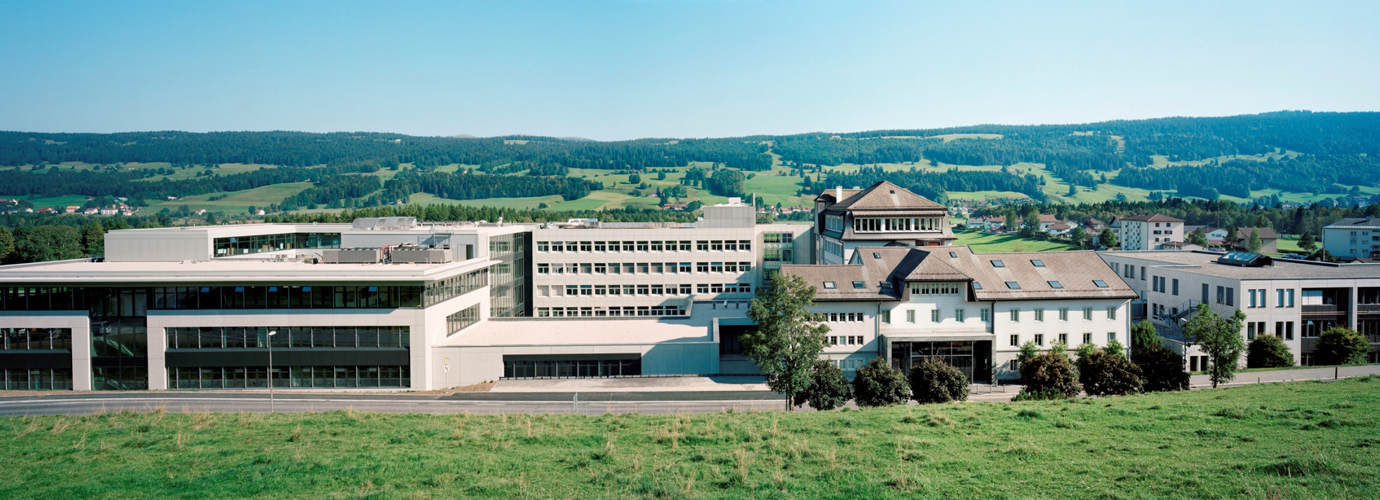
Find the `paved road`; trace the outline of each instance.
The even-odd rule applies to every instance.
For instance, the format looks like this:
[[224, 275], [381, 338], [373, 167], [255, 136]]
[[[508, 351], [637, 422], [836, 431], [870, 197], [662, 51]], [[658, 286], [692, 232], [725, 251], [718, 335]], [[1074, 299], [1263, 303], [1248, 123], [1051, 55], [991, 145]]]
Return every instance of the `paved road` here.
[[333, 411], [351, 409], [355, 411], [440, 414], [455, 413], [491, 414], [504, 413], [577, 413], [591, 415], [610, 413], [702, 413], [728, 411], [766, 411], [784, 409], [783, 396], [763, 391], [740, 392], [707, 391], [703, 392], [647, 393], [581, 393], [577, 404], [574, 393], [525, 393], [521, 394], [459, 393], [449, 396], [382, 394], [277, 394], [271, 405], [267, 393], [249, 392], [158, 392], [51, 394], [0, 398], [0, 416], [75, 415], [122, 411], [217, 412], [248, 412], [265, 413], [270, 411], [287, 412]]
[[[507, 413], [577, 413], [591, 415], [610, 413], [708, 413], [726, 411], [776, 411], [784, 408], [783, 396], [767, 391], [677, 391], [669, 392], [581, 392], [577, 405], [574, 393], [457, 393], [445, 396], [434, 395], [375, 393], [278, 393], [272, 405], [273, 410], [280, 412], [319, 412], [352, 409], [356, 411], [441, 414], [454, 413], [490, 414]], [[213, 392], [146, 391], [142, 392], [40, 393], [0, 397], [0, 416], [79, 415], [124, 411], [215, 412], [270, 412], [270, 402], [266, 392]], [[1302, 380], [1332, 379], [1335, 374], [1342, 378], [1380, 374], [1380, 364], [1355, 367], [1306, 369], [1242, 373], [1229, 386]], [[1006, 401], [1019, 390], [1019, 386], [998, 386], [976, 385], [971, 388], [970, 401]], [[1211, 388], [1207, 376], [1197, 375], [1191, 379], [1194, 389]]]
[[[1380, 365], [1363, 365], [1361, 366], [1316, 368], [1237, 373], [1234, 380], [1222, 385], [1227, 387], [1262, 383], [1267, 383], [1310, 380], [1328, 380], [1333, 379], [1334, 375], [1339, 378], [1345, 378], [1369, 375], [1380, 375]], [[1211, 378], [1206, 375], [1193, 375], [1190, 382], [1193, 389], [1211, 388]]]

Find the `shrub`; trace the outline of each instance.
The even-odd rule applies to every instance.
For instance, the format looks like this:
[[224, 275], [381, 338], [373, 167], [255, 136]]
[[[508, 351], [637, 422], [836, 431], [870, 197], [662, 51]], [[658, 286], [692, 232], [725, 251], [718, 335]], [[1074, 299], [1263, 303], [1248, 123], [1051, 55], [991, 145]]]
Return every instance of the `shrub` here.
[[918, 403], [941, 403], [953, 401], [963, 401], [968, 397], [969, 383], [966, 377], [956, 368], [941, 360], [934, 358], [929, 358], [913, 367], [909, 379], [912, 396]]
[[1062, 352], [1049, 352], [1037, 356], [1021, 364], [1020, 369], [1025, 387], [1024, 391], [1032, 394], [1054, 392], [1065, 398], [1076, 397], [1082, 390], [1074, 367]]
[[1315, 355], [1319, 364], [1328, 365], [1360, 364], [1364, 363], [1369, 346], [1365, 338], [1355, 331], [1344, 327], [1334, 326], [1322, 332], [1315, 344]]
[[797, 395], [797, 406], [803, 403], [807, 403], [817, 410], [826, 411], [842, 406], [851, 398], [851, 389], [848, 379], [842, 370], [831, 362], [826, 360], [818, 360], [812, 369], [810, 383], [802, 393]]
[[1184, 370], [1184, 361], [1183, 357], [1166, 348], [1159, 348], [1133, 352], [1132, 362], [1142, 369], [1143, 390], [1147, 392], [1154, 392], [1185, 390], [1189, 388], [1190, 374]]
[[1293, 366], [1294, 362], [1292, 353], [1286, 345], [1278, 337], [1271, 335], [1260, 335], [1248, 344], [1247, 353], [1247, 368], [1268, 368]]
[[908, 398], [908, 382], [904, 374], [900, 370], [892, 368], [881, 358], [875, 358], [858, 370], [852, 384], [855, 400], [859, 406], [867, 407], [872, 406], [886, 406], [904, 403]]
[[1022, 388], [1011, 400], [1016, 402], [1023, 401], [1058, 400], [1065, 399], [1065, 397], [1059, 390], [1034, 391], [1030, 391], [1026, 388]]
[[1086, 392], [1090, 395], [1122, 395], [1142, 392], [1142, 370], [1121, 354], [1119, 349], [1112, 351], [1105, 349], [1093, 353], [1085, 359], [1080, 359], [1080, 379]]

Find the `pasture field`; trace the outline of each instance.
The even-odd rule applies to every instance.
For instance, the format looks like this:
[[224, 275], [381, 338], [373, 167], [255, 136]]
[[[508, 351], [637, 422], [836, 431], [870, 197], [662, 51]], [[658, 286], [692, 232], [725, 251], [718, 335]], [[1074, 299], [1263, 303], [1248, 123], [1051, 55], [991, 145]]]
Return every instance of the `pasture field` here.
[[[146, 215], [155, 214], [165, 207], [176, 211], [181, 205], [186, 205], [193, 209], [205, 209], [211, 212], [223, 212], [227, 214], [246, 213], [251, 206], [265, 208], [271, 204], [280, 203], [286, 198], [294, 195], [312, 186], [310, 182], [278, 184], [240, 191], [189, 196], [176, 200], [153, 201], [139, 213]], [[224, 196], [224, 198], [212, 201], [211, 197]]]
[[809, 412], [724, 413], [688, 415], [471, 415], [377, 414], [354, 412], [279, 414], [138, 413], [0, 419], [1, 498], [445, 498], [472, 497], [533, 498], [1223, 498], [1373, 498], [1380, 495], [1379, 378], [1371, 376], [1332, 382], [1299, 382], [1184, 392], [1046, 402], [965, 403]]
[[967, 245], [976, 253], [1021, 252], [1057, 251], [1077, 249], [1072, 245], [1053, 241], [1046, 241], [1030, 238], [1023, 238], [1015, 233], [989, 233], [973, 230], [962, 232], [954, 232], [958, 239], [953, 244], [958, 245]]

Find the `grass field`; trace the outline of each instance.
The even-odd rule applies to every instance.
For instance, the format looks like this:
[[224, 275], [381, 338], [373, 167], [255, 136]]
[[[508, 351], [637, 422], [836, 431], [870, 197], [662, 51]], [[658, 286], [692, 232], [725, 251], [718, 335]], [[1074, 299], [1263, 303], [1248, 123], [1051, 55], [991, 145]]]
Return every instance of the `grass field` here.
[[1056, 251], [1076, 249], [1073, 245], [1051, 241], [1044, 241], [1031, 238], [1022, 238], [1014, 233], [988, 233], [972, 230], [962, 232], [956, 232], [957, 240], [954, 245], [968, 245], [974, 252], [981, 253], [1012, 252]]
[[1, 451], [0, 498], [455, 498], [459, 497], [560, 498], [658, 497], [669, 498], [1373, 498], [1380, 495], [1380, 378], [1370, 377], [1330, 383], [1308, 382], [1058, 402], [968, 403], [826, 412], [576, 416], [566, 415], [408, 415], [337, 412], [317, 414], [177, 414], [158, 411], [77, 417], [6, 418], [0, 421]]
[[[251, 206], [265, 208], [270, 204], [282, 202], [285, 198], [296, 194], [312, 186], [311, 182], [301, 182], [270, 185], [247, 190], [203, 195], [188, 196], [177, 200], [153, 201], [140, 213], [145, 214], [154, 214], [166, 207], [174, 211], [185, 204], [192, 209], [205, 209], [212, 212], [243, 213]], [[208, 200], [215, 196], [225, 196], [221, 199], [213, 201]]]

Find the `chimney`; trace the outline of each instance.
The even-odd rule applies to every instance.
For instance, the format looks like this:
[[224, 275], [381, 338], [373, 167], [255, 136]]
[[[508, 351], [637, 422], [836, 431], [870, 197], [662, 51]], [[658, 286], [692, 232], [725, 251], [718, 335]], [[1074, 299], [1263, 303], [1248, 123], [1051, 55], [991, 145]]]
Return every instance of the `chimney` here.
[[841, 185], [837, 185], [835, 189], [835, 194], [836, 202], [838, 202], [842, 200], [842, 189]]

